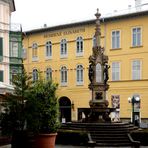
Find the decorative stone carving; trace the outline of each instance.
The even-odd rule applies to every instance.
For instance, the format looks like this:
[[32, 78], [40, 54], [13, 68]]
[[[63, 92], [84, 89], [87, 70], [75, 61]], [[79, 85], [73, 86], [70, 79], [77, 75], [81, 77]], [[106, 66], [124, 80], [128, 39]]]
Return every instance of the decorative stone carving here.
[[108, 108], [109, 103], [108, 102], [106, 99], [106, 92], [109, 88], [109, 85], [107, 84], [109, 77], [108, 70], [110, 67], [108, 64], [108, 56], [104, 54], [105, 48], [100, 46], [100, 38], [101, 34], [100, 27], [100, 21], [99, 19], [101, 14], [99, 12], [97, 8], [97, 12], [95, 15], [97, 19], [96, 20], [96, 27], [95, 31], [94, 44], [92, 50], [92, 54], [89, 58], [89, 64], [90, 62], [88, 75], [89, 77], [90, 83], [88, 87], [92, 92], [92, 98], [89, 102], [90, 108], [90, 113], [88, 113], [88, 115], [85, 121], [90, 122], [110, 122], [111, 120], [109, 116], [110, 112], [112, 112], [112, 108]]

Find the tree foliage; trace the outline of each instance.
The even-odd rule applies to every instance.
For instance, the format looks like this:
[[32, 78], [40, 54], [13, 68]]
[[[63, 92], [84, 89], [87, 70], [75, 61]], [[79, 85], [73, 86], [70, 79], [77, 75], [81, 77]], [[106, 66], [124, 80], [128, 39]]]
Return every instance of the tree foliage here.
[[27, 95], [28, 91], [30, 91], [32, 85], [31, 76], [28, 76], [25, 70], [23, 64], [22, 67], [22, 72], [17, 74], [13, 80], [12, 83], [14, 87], [14, 91], [13, 94], [6, 94], [4, 98], [4, 103], [3, 101], [2, 105], [4, 109], [2, 113], [1, 114], [1, 120], [0, 124], [2, 128], [2, 134], [9, 135], [11, 135], [14, 131], [15, 130], [23, 130], [25, 126], [25, 122], [26, 118], [27, 115], [25, 110], [26, 110], [25, 102], [27, 99]]
[[36, 133], [47, 133], [56, 132], [58, 127], [59, 127], [59, 123], [58, 119], [59, 115], [59, 109], [58, 102], [56, 94], [56, 92], [58, 85], [51, 80], [46, 81], [42, 79], [40, 79], [34, 83], [34, 86], [31, 92], [30, 93], [27, 104], [28, 108], [27, 110], [28, 110], [29, 117], [27, 122], [28, 124], [28, 129], [35, 132]]

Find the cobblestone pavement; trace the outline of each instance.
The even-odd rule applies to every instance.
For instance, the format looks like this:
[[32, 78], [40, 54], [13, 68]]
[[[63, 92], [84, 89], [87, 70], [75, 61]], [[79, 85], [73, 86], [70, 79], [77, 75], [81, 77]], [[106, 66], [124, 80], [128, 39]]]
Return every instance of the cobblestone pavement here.
[[[91, 147], [87, 147], [81, 146], [77, 146], [63, 145], [56, 145], [56, 147], [54, 148], [93, 148]], [[135, 148], [133, 147], [100, 147], [103, 148]], [[140, 148], [148, 148], [148, 146], [140, 146]], [[101, 148], [99, 147], [92, 147], [95, 148]]]
[[[56, 145], [55, 148], [91, 148], [91, 147], [77, 146], [63, 145]], [[132, 147], [104, 147], [105, 148], [134, 148]], [[0, 146], [0, 148], [11, 148], [11, 145], [6, 145], [4, 146]], [[140, 148], [148, 148], [148, 146], [140, 146]], [[100, 147], [93, 147], [96, 148], [100, 148]], [[104, 148], [102, 147], [101, 148]]]

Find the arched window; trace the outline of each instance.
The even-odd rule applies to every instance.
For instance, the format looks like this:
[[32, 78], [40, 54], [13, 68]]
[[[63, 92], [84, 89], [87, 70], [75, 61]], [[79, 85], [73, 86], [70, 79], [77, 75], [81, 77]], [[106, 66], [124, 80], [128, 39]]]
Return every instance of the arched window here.
[[76, 55], [78, 56], [82, 56], [83, 52], [83, 38], [81, 37], [77, 37], [76, 42]]
[[47, 68], [46, 71], [46, 80], [52, 79], [52, 69], [51, 68]]
[[67, 69], [64, 65], [61, 69], [61, 85], [67, 85]]
[[46, 42], [46, 46], [45, 44], [46, 49], [46, 53], [44, 54], [46, 54], [46, 58], [51, 58], [52, 54], [52, 45], [51, 41]]
[[96, 66], [96, 82], [102, 82], [102, 71], [101, 64], [99, 62]]
[[61, 58], [67, 57], [67, 43], [66, 39], [62, 39], [61, 42], [60, 46], [61, 46], [60, 50], [60, 54]]
[[38, 50], [37, 52], [38, 47], [37, 43], [33, 43], [32, 48], [32, 58], [33, 60], [37, 60], [38, 56]]
[[33, 74], [33, 81], [37, 81], [38, 79], [38, 73], [37, 69], [34, 69], [33, 72], [32, 76]]
[[11, 47], [10, 51], [11, 57], [18, 57], [18, 47], [19, 49], [18, 44], [18, 39], [16, 38], [11, 38]]
[[77, 84], [80, 85], [83, 83], [83, 66], [82, 65], [78, 65], [76, 69], [76, 74], [77, 78], [76, 76], [77, 82]]

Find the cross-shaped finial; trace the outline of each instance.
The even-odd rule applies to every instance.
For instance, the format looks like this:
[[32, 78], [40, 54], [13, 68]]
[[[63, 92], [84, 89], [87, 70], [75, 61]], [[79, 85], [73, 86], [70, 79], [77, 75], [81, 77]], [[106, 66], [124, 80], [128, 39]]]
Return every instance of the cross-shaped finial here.
[[97, 13], [99, 13], [99, 8], [97, 8]]
[[97, 13], [95, 15], [98, 20], [101, 14], [99, 13], [99, 9], [97, 7]]

